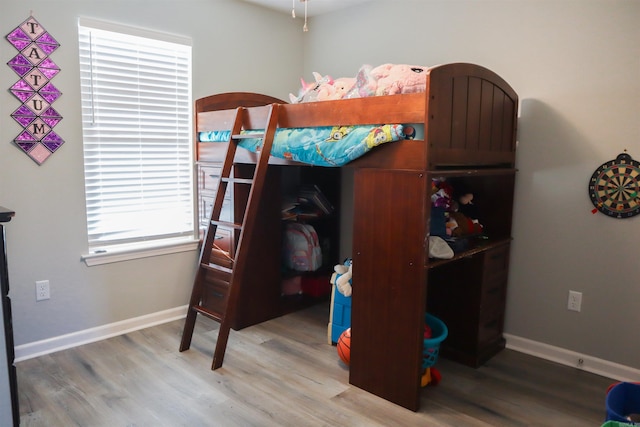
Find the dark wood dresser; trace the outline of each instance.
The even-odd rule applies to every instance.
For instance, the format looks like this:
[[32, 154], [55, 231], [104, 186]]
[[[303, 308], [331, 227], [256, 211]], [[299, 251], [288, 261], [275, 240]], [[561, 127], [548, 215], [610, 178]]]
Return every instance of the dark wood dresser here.
[[0, 308], [0, 315], [2, 319], [4, 333], [0, 338], [0, 425], [7, 425], [19, 426], [19, 414], [16, 369], [14, 363], [15, 355], [14, 346], [11, 307], [11, 301], [9, 295], [9, 288], [7, 255], [5, 237], [4, 223], [8, 222], [14, 217], [15, 212], [0, 206], [0, 297], [1, 301]]

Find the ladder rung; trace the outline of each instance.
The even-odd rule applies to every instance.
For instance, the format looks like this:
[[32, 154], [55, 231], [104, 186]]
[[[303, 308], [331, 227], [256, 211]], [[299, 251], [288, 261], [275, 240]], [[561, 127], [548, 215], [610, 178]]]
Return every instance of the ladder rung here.
[[209, 270], [224, 273], [226, 273], [230, 275], [233, 273], [233, 269], [225, 267], [217, 264], [204, 262], [200, 264], [201, 267]]
[[[233, 269], [234, 261], [229, 259], [228, 253], [221, 254], [218, 252], [212, 252], [209, 264], [211, 264], [223, 267], [230, 269]], [[220, 272], [228, 276], [228, 273], [224, 272]]]
[[253, 184], [254, 180], [253, 179], [243, 178], [226, 177], [222, 177], [221, 180], [225, 182], [231, 183], [248, 184]]
[[207, 270], [206, 275], [206, 282], [219, 285], [221, 284], [225, 285], [229, 285], [231, 278], [232, 274], [230, 272], [233, 266], [229, 264], [225, 264], [216, 260], [212, 260], [208, 263], [204, 261], [200, 266], [205, 270]]
[[222, 318], [222, 314], [220, 313], [216, 313], [198, 305], [196, 307], [195, 304], [192, 308], [193, 310], [221, 323]]
[[222, 226], [227, 228], [231, 228], [240, 230], [243, 226], [241, 224], [224, 221], [212, 219], [211, 222], [212, 225]]
[[264, 138], [265, 134], [263, 133], [247, 133], [243, 134], [238, 134], [232, 135], [232, 139], [238, 140], [243, 139], [260, 139]]
[[[227, 275], [223, 280], [223, 278], [211, 277], [207, 277], [206, 281], [208, 285], [210, 285], [214, 287], [229, 288], [230, 284], [229, 280], [231, 276]], [[219, 272], [222, 274], [220, 275], [226, 275], [226, 273]], [[214, 273], [218, 275], [218, 272]]]
[[230, 255], [228, 251], [220, 248], [214, 245], [211, 249], [211, 256], [215, 256], [215, 257], [226, 260], [228, 262], [233, 262], [233, 258]]

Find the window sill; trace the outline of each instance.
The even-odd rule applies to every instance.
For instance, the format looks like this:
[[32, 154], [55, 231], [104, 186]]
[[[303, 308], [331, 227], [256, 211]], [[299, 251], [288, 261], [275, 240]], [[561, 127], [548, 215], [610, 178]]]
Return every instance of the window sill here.
[[87, 254], [82, 255], [81, 259], [88, 267], [99, 265], [150, 257], [197, 250], [199, 245], [199, 240], [181, 240], [183, 241], [154, 246], [138, 247], [128, 247], [112, 248], [102, 252]]

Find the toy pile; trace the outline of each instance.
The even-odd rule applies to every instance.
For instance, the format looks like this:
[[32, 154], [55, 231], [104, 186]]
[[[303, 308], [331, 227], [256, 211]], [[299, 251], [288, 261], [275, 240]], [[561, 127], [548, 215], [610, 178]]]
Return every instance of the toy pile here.
[[456, 191], [450, 183], [444, 178], [437, 178], [432, 180], [431, 198], [432, 206], [432, 221], [436, 220], [436, 228], [431, 230], [431, 235], [446, 237], [460, 237], [474, 235], [482, 233], [483, 227], [479, 219], [479, 215], [473, 201], [473, 194], [459, 189]]
[[302, 86], [297, 96], [292, 94], [289, 95], [291, 103], [298, 103], [355, 98], [423, 92], [426, 90], [426, 76], [428, 67], [404, 64], [392, 64], [388, 63], [375, 67], [368, 65], [363, 65], [355, 77], [343, 77], [335, 79], [328, 75], [323, 76], [319, 73], [313, 72], [315, 82], [308, 83], [301, 79]]
[[431, 212], [429, 246], [430, 258], [448, 259], [452, 258], [455, 252], [465, 250], [468, 237], [481, 235], [483, 231], [483, 226], [480, 221], [478, 211], [473, 202], [474, 195], [460, 186], [456, 188], [444, 178], [433, 178], [431, 185]]

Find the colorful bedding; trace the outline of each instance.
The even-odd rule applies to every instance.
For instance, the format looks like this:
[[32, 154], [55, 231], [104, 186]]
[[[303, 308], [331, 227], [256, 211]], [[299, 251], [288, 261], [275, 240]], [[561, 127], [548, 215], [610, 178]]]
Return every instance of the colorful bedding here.
[[[277, 128], [273, 143], [271, 155], [277, 157], [313, 165], [329, 167], [339, 167], [360, 157], [375, 147], [385, 143], [405, 139], [412, 138], [413, 127], [406, 127], [399, 124], [384, 124], [386, 125], [341, 126], [305, 128]], [[200, 142], [228, 142], [230, 135], [230, 131], [215, 131], [199, 133]], [[258, 150], [263, 142], [261, 138], [248, 138], [240, 141], [238, 145], [253, 152]]]

